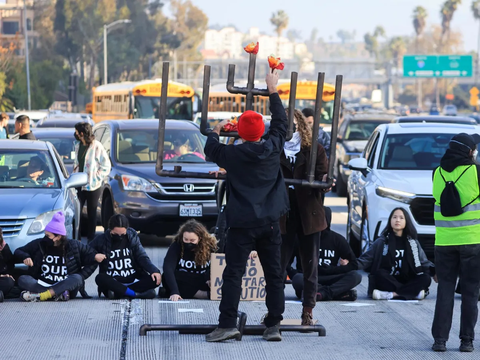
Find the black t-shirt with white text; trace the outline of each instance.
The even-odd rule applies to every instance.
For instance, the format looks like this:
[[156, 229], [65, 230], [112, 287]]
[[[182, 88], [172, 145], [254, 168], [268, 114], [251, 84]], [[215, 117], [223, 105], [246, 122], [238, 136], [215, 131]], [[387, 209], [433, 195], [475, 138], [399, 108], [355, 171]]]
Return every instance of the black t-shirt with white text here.
[[41, 267], [41, 272], [39, 282], [41, 282], [52, 285], [61, 281], [65, 280], [67, 276], [67, 269], [63, 255], [63, 248], [59, 246], [49, 246], [43, 259]]
[[399, 276], [401, 272], [401, 268], [404, 260], [405, 250], [405, 239], [401, 237], [395, 236], [395, 251], [396, 249], [395, 258], [395, 266], [393, 275], [395, 276]]
[[132, 257], [130, 250], [128, 247], [128, 240], [125, 236], [119, 241], [112, 241], [112, 244], [110, 254], [107, 255], [108, 259], [108, 268], [106, 274], [111, 276], [115, 278], [119, 281], [123, 283], [131, 283], [135, 281], [136, 277], [135, 269], [133, 268]]

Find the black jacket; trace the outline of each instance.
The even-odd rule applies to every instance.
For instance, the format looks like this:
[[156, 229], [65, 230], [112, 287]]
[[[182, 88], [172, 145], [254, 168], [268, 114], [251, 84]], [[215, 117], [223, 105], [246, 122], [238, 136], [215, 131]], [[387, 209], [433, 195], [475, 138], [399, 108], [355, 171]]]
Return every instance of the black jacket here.
[[[142, 272], [150, 275], [153, 273], [160, 273], [160, 270], [154, 265], [152, 263], [141, 243], [137, 233], [133, 228], [127, 228], [128, 248], [132, 255], [132, 265], [136, 273], [141, 274]], [[106, 273], [108, 269], [108, 265], [111, 253], [111, 239], [110, 230], [108, 229], [102, 234], [97, 236], [89, 245], [94, 249], [95, 253], [101, 253], [106, 255], [107, 259], [100, 263], [99, 270], [100, 273]]]
[[[81, 275], [84, 280], [91, 276], [97, 267], [97, 263], [95, 260], [95, 252], [89, 247], [76, 240], [67, 240], [65, 251], [66, 251], [66, 265], [68, 275], [77, 274]], [[33, 262], [33, 266], [28, 269], [29, 274], [36, 279], [39, 279], [41, 272], [41, 266], [47, 250], [44, 238], [34, 240], [22, 247], [16, 249], [14, 255], [19, 260], [22, 262], [27, 258], [31, 258]]]
[[34, 140], [37, 140], [33, 133], [31, 132], [27, 133], [23, 135], [21, 135], [20, 134], [19, 139]]
[[[343, 274], [353, 270], [358, 270], [358, 262], [346, 239], [341, 235], [330, 229], [331, 219], [331, 212], [330, 208], [325, 207], [325, 215], [327, 227], [321, 234], [318, 274], [319, 276], [330, 275]], [[340, 258], [348, 260], [349, 264], [342, 266], [337, 266], [338, 262]]]
[[227, 171], [228, 181], [227, 180], [228, 202], [226, 208], [227, 223], [229, 227], [238, 228], [252, 228], [269, 224], [278, 221], [280, 217], [288, 211], [288, 198], [282, 173], [280, 169], [280, 154], [283, 150], [287, 129], [287, 117], [278, 93], [270, 94], [270, 109], [272, 116], [269, 132], [259, 143], [248, 142], [238, 145], [224, 145], [219, 142], [219, 136], [214, 133], [209, 134], [205, 147], [205, 154], [214, 162]]
[[8, 274], [11, 275], [14, 268], [14, 258], [8, 244], [5, 244], [5, 245], [1, 252], [0, 253], [0, 274], [4, 275]]

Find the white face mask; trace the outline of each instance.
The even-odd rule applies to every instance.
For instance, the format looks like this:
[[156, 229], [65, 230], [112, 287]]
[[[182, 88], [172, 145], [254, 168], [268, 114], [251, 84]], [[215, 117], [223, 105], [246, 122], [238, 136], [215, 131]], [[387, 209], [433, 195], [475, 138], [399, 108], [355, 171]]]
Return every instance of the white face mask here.
[[475, 161], [478, 155], [478, 149], [476, 149], [472, 152], [472, 156]]

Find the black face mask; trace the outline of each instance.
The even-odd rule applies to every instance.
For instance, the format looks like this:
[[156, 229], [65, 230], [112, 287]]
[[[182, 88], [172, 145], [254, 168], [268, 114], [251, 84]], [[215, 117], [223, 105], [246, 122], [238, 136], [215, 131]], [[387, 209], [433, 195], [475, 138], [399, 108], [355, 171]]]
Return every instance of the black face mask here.
[[45, 235], [43, 240], [47, 246], [54, 246], [54, 241], [47, 236]]
[[192, 251], [196, 250], [197, 246], [197, 244], [189, 243], [183, 243], [184, 249], [187, 251]]
[[76, 134], [78, 133], [74, 133], [74, 136], [77, 141], [80, 141], [80, 137]]
[[123, 235], [111, 234], [112, 241], [117, 242], [119, 242], [127, 238], [126, 235]]

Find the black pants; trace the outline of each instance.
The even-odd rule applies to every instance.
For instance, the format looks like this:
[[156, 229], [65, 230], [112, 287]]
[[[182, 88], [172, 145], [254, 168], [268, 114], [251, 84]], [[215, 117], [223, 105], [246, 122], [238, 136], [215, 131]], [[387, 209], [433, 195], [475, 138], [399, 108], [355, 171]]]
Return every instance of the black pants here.
[[[340, 295], [354, 288], [361, 283], [362, 277], [357, 271], [351, 271], [343, 274], [327, 275], [318, 276], [318, 292], [321, 292], [324, 300], [335, 300]], [[292, 283], [298, 298], [301, 298], [304, 286], [304, 282], [303, 275], [299, 273], [293, 278]]]
[[[175, 271], [175, 278], [179, 292], [179, 295], [184, 299], [193, 299], [195, 294], [199, 291], [210, 291], [210, 289], [206, 282], [210, 280], [209, 273], [198, 274], [181, 271]], [[172, 295], [170, 290], [168, 286], [165, 281], [164, 285], [166, 292], [167, 296]]]
[[145, 275], [141, 277], [138, 281], [128, 286], [117, 280], [109, 275], [101, 273], [96, 276], [95, 281], [98, 287], [101, 292], [105, 293], [110, 290], [114, 292], [115, 296], [119, 298], [124, 297], [127, 287], [134, 291], [139, 293], [144, 292], [157, 287], [156, 283], [149, 275]]
[[15, 284], [15, 282], [12, 278], [8, 277], [0, 277], [0, 291], [2, 291], [5, 297], [10, 291], [11, 291]]
[[71, 298], [75, 298], [80, 288], [84, 286], [84, 281], [81, 275], [77, 274], [72, 274], [74, 275], [69, 275], [66, 279], [48, 287], [39, 284], [36, 279], [29, 275], [23, 275], [19, 277], [18, 282], [19, 287], [23, 290], [26, 290], [35, 293], [40, 293], [52, 289], [57, 296], [68, 290]]
[[460, 339], [465, 340], [473, 340], [475, 333], [474, 331], [478, 316], [478, 303], [480, 284], [480, 244], [474, 245], [450, 246], [435, 246], [435, 261], [438, 284], [437, 297], [434, 318], [432, 328], [432, 335], [435, 340], [448, 341], [452, 320], [454, 304], [454, 295], [457, 278], [459, 275], [462, 286], [461, 292], [462, 300], [461, 306]]
[[97, 221], [97, 209], [99, 200], [101, 193], [101, 188], [93, 191], [89, 191], [83, 190], [77, 188], [78, 195], [80, 202], [80, 209], [82, 210], [86, 201], [87, 205], [87, 218], [86, 225], [81, 222], [81, 228], [87, 227], [87, 235], [88, 241], [92, 241], [95, 236]]
[[266, 282], [266, 305], [268, 309], [268, 314], [264, 321], [266, 326], [270, 327], [280, 323], [285, 306], [284, 285], [284, 279], [280, 261], [281, 251], [281, 236], [278, 221], [271, 224], [256, 228], [229, 228], [225, 251], [226, 266], [223, 273], [222, 298], [219, 308], [220, 312], [219, 323], [219, 328], [231, 328], [236, 327], [237, 314], [241, 293], [242, 278], [245, 270], [248, 257], [254, 245], [262, 265]]
[[426, 274], [417, 275], [405, 281], [400, 281], [395, 276], [391, 275], [387, 270], [380, 269], [373, 274], [369, 275], [369, 282], [373, 281], [372, 290], [377, 289], [381, 291], [394, 292], [399, 296], [407, 300], [411, 300], [418, 296], [421, 290], [427, 290], [431, 283], [431, 279], [430, 275]]
[[296, 238], [298, 238], [298, 252], [301, 263], [301, 267], [303, 272], [304, 283], [303, 306], [306, 307], [314, 308], [316, 303], [317, 286], [318, 278], [318, 263], [321, 232], [305, 235], [303, 232], [301, 221], [296, 210], [292, 209], [289, 217], [287, 221], [287, 234], [282, 235], [281, 260], [285, 279], [286, 275], [286, 270], [295, 248], [296, 242]]

